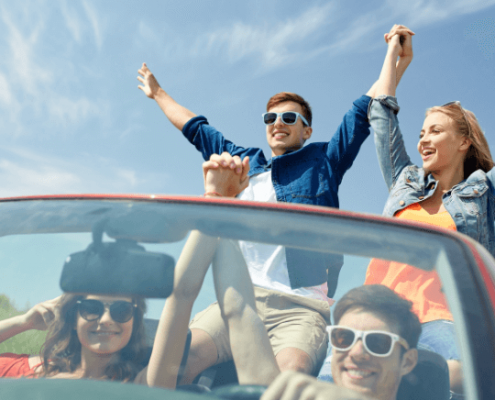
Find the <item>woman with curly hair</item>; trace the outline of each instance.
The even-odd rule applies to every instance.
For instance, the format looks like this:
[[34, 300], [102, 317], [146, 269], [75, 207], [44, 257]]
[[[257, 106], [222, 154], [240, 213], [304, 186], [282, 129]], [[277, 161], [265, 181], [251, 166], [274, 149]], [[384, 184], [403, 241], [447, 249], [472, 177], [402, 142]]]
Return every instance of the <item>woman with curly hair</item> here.
[[48, 330], [46, 340], [39, 355], [19, 355], [8, 353], [0, 355], [0, 376], [11, 377], [22, 376], [64, 378], [71, 379], [83, 378], [108, 379], [126, 381], [133, 381], [141, 370], [139, 362], [143, 359], [145, 348], [143, 318], [146, 307], [143, 299], [111, 296], [65, 294], [54, 299], [36, 305], [26, 313], [0, 322], [0, 342], [29, 329]]
[[[84, 378], [113, 380], [138, 383], [172, 389], [176, 387], [178, 373], [183, 354], [192, 307], [202, 285], [208, 268], [211, 262], [216, 294], [229, 334], [229, 340], [240, 384], [269, 384], [279, 372], [264, 325], [257, 315], [253, 288], [245, 262], [239, 247], [235, 242], [208, 236], [196, 231], [192, 231], [177, 262], [174, 274], [174, 291], [167, 299], [160, 318], [149, 363], [144, 367], [143, 354], [145, 350], [143, 319], [145, 304], [143, 299], [122, 296], [84, 295], [65, 294], [55, 299], [38, 304], [26, 313], [0, 322], [0, 343], [28, 329], [49, 330], [40, 356], [18, 355], [10, 353], [0, 354], [0, 377], [35, 377], [77, 379]], [[236, 193], [247, 185], [248, 159], [245, 159], [242, 177], [220, 170], [208, 172], [204, 166], [206, 197], [213, 193], [229, 196], [229, 188], [236, 188]]]
[[37, 305], [24, 314], [0, 321], [0, 343], [20, 333], [31, 329], [48, 330], [47, 336], [39, 355], [5, 353], [0, 355], [0, 377], [19, 377], [77, 379], [83, 378], [112, 380], [137, 383], [174, 389], [176, 385], [177, 376], [184, 349], [191, 310], [217, 246], [217, 240], [193, 230], [176, 265], [173, 292], [166, 302], [159, 322], [151, 355], [146, 366], [144, 358], [146, 350], [143, 316], [146, 310], [144, 299], [124, 296], [90, 294], [86, 295], [66, 294]]

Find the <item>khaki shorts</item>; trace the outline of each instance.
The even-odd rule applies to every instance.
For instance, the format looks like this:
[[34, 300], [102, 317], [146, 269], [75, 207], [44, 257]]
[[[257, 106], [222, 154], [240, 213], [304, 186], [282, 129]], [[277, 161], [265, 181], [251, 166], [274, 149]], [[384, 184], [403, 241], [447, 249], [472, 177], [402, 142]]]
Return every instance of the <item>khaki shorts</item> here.
[[[266, 289], [254, 286], [255, 296], [258, 313], [266, 328], [275, 356], [284, 348], [296, 348], [302, 350], [310, 356], [314, 370], [320, 366], [326, 355], [328, 338], [326, 330], [326, 326], [330, 324], [330, 309], [328, 303], [323, 301]], [[190, 329], [200, 329], [206, 332], [212, 339], [216, 346], [218, 354], [217, 363], [223, 362], [232, 359], [230, 344], [226, 325], [221, 315], [219, 306], [216, 301], [206, 309], [196, 315], [189, 325]]]

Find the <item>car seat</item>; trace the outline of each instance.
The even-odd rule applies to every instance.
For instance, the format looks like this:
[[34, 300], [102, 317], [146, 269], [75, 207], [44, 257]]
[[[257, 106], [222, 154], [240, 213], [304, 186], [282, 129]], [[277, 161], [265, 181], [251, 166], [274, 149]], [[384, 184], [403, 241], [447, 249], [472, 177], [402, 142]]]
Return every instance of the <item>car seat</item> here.
[[438, 354], [427, 350], [418, 350], [418, 363], [414, 369], [408, 374], [403, 377], [398, 390], [397, 399], [400, 400], [446, 400], [450, 399], [450, 387], [448, 367], [446, 360]]

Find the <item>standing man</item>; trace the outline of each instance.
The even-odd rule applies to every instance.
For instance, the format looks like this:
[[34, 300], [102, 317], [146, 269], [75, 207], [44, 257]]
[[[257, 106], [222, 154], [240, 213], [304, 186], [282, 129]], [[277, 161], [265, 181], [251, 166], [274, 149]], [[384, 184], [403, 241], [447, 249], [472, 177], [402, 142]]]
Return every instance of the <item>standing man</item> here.
[[[267, 113], [263, 114], [267, 140], [271, 150], [271, 159], [267, 160], [261, 149], [237, 147], [208, 123], [205, 117], [196, 115], [173, 100], [160, 86], [147, 66], [143, 64], [139, 72], [140, 89], [150, 98], [154, 99], [171, 122], [202, 153], [204, 160], [210, 160], [222, 167], [229, 167], [241, 175], [244, 165], [241, 160], [250, 157], [249, 186], [237, 197], [243, 200], [295, 203], [339, 207], [338, 190], [344, 174], [351, 166], [362, 144], [369, 134], [367, 111], [371, 97], [361, 96], [345, 115], [343, 121], [330, 141], [303, 145], [312, 135], [312, 113], [308, 102], [297, 94], [284, 92], [274, 95], [267, 103]], [[325, 328], [330, 322], [330, 305], [333, 301], [326, 296], [333, 297], [343, 257], [305, 251], [279, 246], [271, 246], [241, 241], [240, 245], [254, 285], [258, 311], [267, 329], [280, 370], [294, 370], [309, 373], [316, 372], [326, 354], [327, 338]], [[192, 341], [188, 364], [182, 383], [190, 383], [197, 374], [210, 366], [231, 358], [228, 334], [217, 305], [213, 305], [198, 314], [191, 323]]]

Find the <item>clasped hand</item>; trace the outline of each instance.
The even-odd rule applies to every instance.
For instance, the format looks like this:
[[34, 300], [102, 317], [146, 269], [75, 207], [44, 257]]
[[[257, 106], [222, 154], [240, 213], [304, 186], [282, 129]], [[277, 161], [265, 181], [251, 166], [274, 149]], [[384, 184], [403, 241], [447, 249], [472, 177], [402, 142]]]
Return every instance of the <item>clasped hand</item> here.
[[234, 197], [246, 188], [249, 183], [249, 157], [245, 157], [241, 162], [240, 156], [233, 156], [226, 152], [219, 155], [214, 153], [210, 158], [210, 160], [203, 163], [203, 170], [205, 189], [205, 193], [229, 197]]

